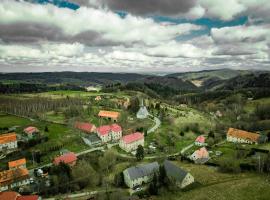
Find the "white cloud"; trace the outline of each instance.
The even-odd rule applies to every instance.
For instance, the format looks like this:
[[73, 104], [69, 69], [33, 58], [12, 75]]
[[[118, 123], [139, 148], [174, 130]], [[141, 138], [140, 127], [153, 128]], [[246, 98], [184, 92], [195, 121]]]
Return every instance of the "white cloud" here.
[[130, 15], [124, 18], [122, 18], [117, 14], [110, 11], [100, 10], [93, 8], [82, 7], [75, 11], [68, 9], [58, 8], [52, 5], [43, 5], [3, 0], [0, 5], [0, 23], [9, 23], [28, 22], [44, 24], [49, 24], [60, 28], [65, 34], [73, 36], [86, 31], [94, 31], [103, 35], [104, 39], [110, 40], [116, 42], [123, 42], [128, 43], [141, 42], [150, 45], [156, 44], [160, 42], [168, 41], [175, 38], [177, 36], [190, 33], [190, 31], [200, 29], [203, 27], [191, 24], [164, 24], [155, 22], [152, 18], [147, 18], [137, 17]]
[[208, 50], [204, 49], [204, 50], [199, 48], [192, 44], [183, 44], [179, 42], [172, 41], [172, 42], [166, 44], [160, 45], [156, 47], [150, 48], [146, 51], [147, 54], [152, 56], [169, 57], [181, 57], [196, 58], [210, 56], [211, 54], [212, 53]]
[[252, 25], [250, 26], [242, 25], [240, 26], [228, 27], [218, 28], [214, 28], [211, 30], [211, 34], [213, 38], [216, 42], [222, 43], [233, 42], [249, 42], [266, 41], [270, 39], [270, 26], [268, 25]]
[[220, 18], [221, 19], [226, 20], [230, 20], [234, 18], [237, 15], [246, 10], [246, 6], [243, 4], [242, 4], [237, 0], [219, 0], [221, 1], [213, 0], [201, 0], [199, 1], [200, 5], [204, 7], [206, 12], [205, 12], [207, 16]]

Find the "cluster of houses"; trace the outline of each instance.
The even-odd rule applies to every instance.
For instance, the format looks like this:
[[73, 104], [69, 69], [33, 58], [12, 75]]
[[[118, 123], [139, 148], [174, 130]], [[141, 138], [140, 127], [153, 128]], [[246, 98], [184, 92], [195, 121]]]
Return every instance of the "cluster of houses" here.
[[[18, 146], [17, 142], [18, 142], [17, 134], [15, 132], [11, 132], [11, 133], [0, 134], [0, 152], [7, 151], [11, 151], [16, 150]], [[24, 132], [23, 130], [24, 134], [27, 138], [27, 139], [31, 139], [35, 137], [35, 135], [39, 133], [39, 131], [36, 127], [30, 126], [26, 128], [25, 127]]]
[[[76, 128], [83, 132], [87, 134], [87, 139], [83, 139], [88, 143], [93, 145], [102, 143], [104, 144], [110, 142], [119, 142], [119, 144], [120, 148], [121, 148], [127, 152], [131, 152], [137, 149], [139, 145], [145, 146], [144, 145], [144, 134], [139, 132], [137, 132], [127, 135], [123, 136], [122, 133], [122, 128], [119, 124], [115, 123], [114, 123], [110, 125], [103, 125], [97, 128], [94, 124], [82, 122], [75, 122], [75, 128]], [[100, 111], [98, 115], [98, 116], [103, 118], [107, 118], [115, 122], [117, 121], [120, 115], [120, 113], [111, 111]]]
[[30, 182], [30, 178], [28, 169], [26, 167], [26, 159], [24, 158], [21, 159], [8, 162], [9, 169], [0, 172], [0, 192], [12, 189], [18, 187], [25, 186], [23, 185], [28, 185]]
[[194, 183], [194, 177], [188, 172], [187, 172], [173, 163], [167, 160], [163, 161], [163, 166], [161, 166], [156, 162], [149, 163], [147, 164], [143, 164], [135, 166], [128, 168], [123, 171], [124, 179], [125, 184], [130, 188], [135, 188], [144, 184], [146, 184], [152, 181], [155, 174], [158, 175], [160, 172], [160, 167], [164, 167], [165, 173], [168, 179], [174, 184], [181, 189], [182, 189]]

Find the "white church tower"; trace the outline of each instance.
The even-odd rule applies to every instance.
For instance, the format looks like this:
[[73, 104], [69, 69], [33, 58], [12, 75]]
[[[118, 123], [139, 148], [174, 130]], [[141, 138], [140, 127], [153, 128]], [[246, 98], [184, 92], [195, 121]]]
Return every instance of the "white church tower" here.
[[149, 113], [147, 109], [144, 105], [143, 101], [142, 99], [142, 103], [138, 112], [137, 111], [137, 115], [136, 115], [138, 119], [144, 119], [148, 117]]

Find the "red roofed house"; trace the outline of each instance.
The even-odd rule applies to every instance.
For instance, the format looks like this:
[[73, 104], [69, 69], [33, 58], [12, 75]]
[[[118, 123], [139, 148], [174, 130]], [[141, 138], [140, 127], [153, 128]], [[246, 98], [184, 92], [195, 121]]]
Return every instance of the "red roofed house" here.
[[16, 200], [19, 195], [17, 192], [9, 191], [5, 192], [0, 192], [0, 200]]
[[138, 132], [135, 132], [137, 133], [133, 133], [128, 135], [123, 136], [120, 141], [119, 146], [121, 148], [127, 152], [131, 152], [132, 151], [137, 150], [138, 146], [140, 145], [144, 146], [144, 135], [142, 133]]
[[4, 150], [9, 150], [18, 148], [17, 147], [17, 138], [16, 133], [10, 133], [6, 134], [1, 134], [0, 137], [0, 152]]
[[37, 195], [27, 195], [23, 196], [18, 196], [16, 200], [42, 200], [42, 198]]
[[78, 122], [75, 123], [75, 128], [76, 128], [84, 132], [89, 133], [96, 132], [96, 126], [90, 123]]
[[204, 146], [206, 144], [205, 141], [206, 140], [204, 136], [202, 135], [201, 135], [197, 137], [195, 141], [195, 145], [198, 146]]
[[113, 125], [105, 125], [98, 128], [97, 129], [97, 135], [101, 138], [102, 142], [106, 143], [107, 142], [111, 141], [111, 140], [115, 141], [119, 140], [122, 136], [122, 129], [120, 125], [116, 124], [111, 124]]
[[35, 136], [38, 132], [39, 134], [39, 131], [36, 127], [30, 126], [24, 129], [24, 134], [25, 132], [28, 137], [29, 138], [33, 138], [33, 136]]
[[76, 164], [77, 158], [76, 154], [72, 152], [71, 152], [64, 154], [58, 157], [54, 158], [53, 164], [55, 165], [59, 165], [62, 162], [71, 166], [74, 166]]
[[116, 124], [112, 124], [111, 127], [111, 138], [113, 141], [120, 140], [122, 136], [122, 127], [120, 125]]
[[195, 151], [190, 157], [190, 160], [191, 158], [194, 162], [195, 160], [195, 163], [199, 163], [201, 164], [206, 162], [210, 159], [209, 154], [206, 148], [204, 147], [200, 148], [200, 149]]
[[21, 196], [19, 193], [11, 191], [6, 191], [8, 192], [0, 192], [0, 200], [41, 200], [42, 198], [37, 195], [29, 195]]

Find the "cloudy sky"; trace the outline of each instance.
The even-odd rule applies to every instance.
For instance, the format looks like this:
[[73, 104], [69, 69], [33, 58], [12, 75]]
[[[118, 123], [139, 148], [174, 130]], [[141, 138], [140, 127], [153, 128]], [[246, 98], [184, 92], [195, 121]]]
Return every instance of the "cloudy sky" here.
[[128, 72], [170, 72], [225, 68], [242, 69], [257, 69], [270, 70], [270, 0], [265, 0], [0, 0], [0, 72], [27, 72], [50, 71], [97, 71]]

